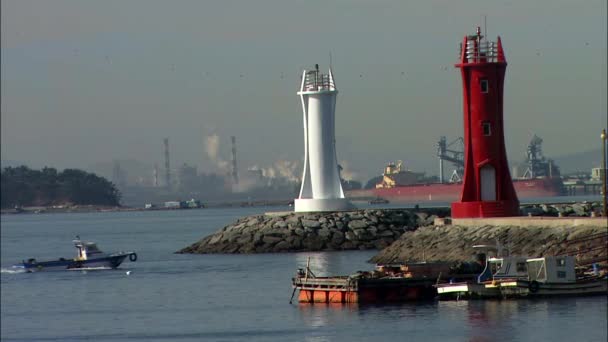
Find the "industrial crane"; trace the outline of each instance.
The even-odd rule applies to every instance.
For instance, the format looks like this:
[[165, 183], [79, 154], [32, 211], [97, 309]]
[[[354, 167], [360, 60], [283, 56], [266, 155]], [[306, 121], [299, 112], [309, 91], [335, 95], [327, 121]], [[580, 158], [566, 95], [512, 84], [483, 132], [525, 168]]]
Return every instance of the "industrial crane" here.
[[443, 162], [446, 161], [451, 162], [455, 167], [449, 180], [451, 182], [460, 182], [464, 171], [464, 141], [461, 136], [448, 144], [445, 136], [441, 136], [437, 144], [437, 154], [440, 164], [440, 170], [439, 179], [442, 184], [444, 181], [444, 169]]

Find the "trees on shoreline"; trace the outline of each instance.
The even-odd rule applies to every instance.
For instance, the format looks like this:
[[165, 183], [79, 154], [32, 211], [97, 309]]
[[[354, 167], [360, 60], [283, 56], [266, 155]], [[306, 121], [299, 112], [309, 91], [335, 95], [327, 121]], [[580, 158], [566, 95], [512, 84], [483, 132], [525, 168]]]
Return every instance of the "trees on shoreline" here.
[[46, 167], [41, 170], [34, 170], [24, 166], [4, 168], [1, 173], [1, 208], [12, 208], [16, 206], [43, 206], [73, 204], [80, 205], [103, 205], [118, 206], [121, 196], [115, 185], [104, 178], [78, 169], [66, 169], [60, 172], [53, 168]]

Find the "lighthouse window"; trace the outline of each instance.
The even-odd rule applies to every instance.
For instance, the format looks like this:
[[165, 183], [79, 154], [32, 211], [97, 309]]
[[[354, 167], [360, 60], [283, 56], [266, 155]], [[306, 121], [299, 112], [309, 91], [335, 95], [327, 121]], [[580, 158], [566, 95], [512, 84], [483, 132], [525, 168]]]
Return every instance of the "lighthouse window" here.
[[483, 122], [482, 125], [483, 131], [483, 135], [486, 136], [491, 136], [491, 123], [489, 122]]
[[484, 79], [483, 78], [480, 82], [480, 86], [482, 94], [483, 93], [488, 93], [489, 86], [488, 84], [488, 80]]

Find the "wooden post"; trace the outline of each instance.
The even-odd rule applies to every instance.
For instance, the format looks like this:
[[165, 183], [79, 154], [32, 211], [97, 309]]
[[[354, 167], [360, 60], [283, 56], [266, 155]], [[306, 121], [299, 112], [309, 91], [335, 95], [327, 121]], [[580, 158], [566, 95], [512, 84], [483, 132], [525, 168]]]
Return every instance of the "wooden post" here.
[[305, 278], [304, 280], [306, 281], [308, 277], [309, 270], [310, 260], [310, 255], [307, 259], [306, 270], [305, 274]]
[[607, 193], [607, 180], [606, 157], [606, 141], [607, 137], [606, 133], [606, 129], [602, 129], [601, 137], [602, 141], [602, 164], [600, 169], [602, 180], [602, 184], [603, 212], [603, 216], [606, 217], [608, 216], [607, 199], [608, 194]]

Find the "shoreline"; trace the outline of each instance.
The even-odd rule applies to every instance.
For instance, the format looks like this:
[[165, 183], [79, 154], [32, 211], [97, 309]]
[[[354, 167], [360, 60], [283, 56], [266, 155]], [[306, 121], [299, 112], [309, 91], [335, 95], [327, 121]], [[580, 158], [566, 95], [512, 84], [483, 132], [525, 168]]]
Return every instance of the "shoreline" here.
[[118, 206], [88, 205], [69, 205], [47, 206], [34, 206], [0, 210], [0, 215], [35, 214], [58, 213], [77, 213], [100, 212], [121, 212], [144, 211], [161, 211], [190, 210], [216, 208], [229, 208], [262, 207], [266, 207], [285, 206], [289, 205], [289, 201], [278, 200], [276, 201], [237, 202], [225, 202], [209, 203], [197, 208], [172, 208], [158, 207], [148, 208], [140, 207]]
[[[34, 206], [6, 209], [0, 209], [0, 215], [34, 214], [59, 213], [117, 212], [146, 211], [192, 210], [197, 209], [225, 208], [270, 207], [287, 206], [292, 207], [293, 200], [261, 200], [259, 201], [229, 201], [207, 202], [197, 208], [177, 208], [155, 207], [151, 208], [124, 206], [86, 205], [74, 205]], [[546, 201], [530, 203], [520, 203], [521, 216], [572, 217], [602, 217], [596, 214], [601, 213], [601, 200], [592, 200], [588, 201], [566, 200], [559, 201], [560, 198], [553, 198], [557, 201]], [[359, 207], [354, 210], [387, 210], [406, 209], [415, 210], [450, 209], [450, 205], [443, 203], [399, 203], [384, 205], [374, 205], [367, 202], [354, 201], [355, 205]]]

